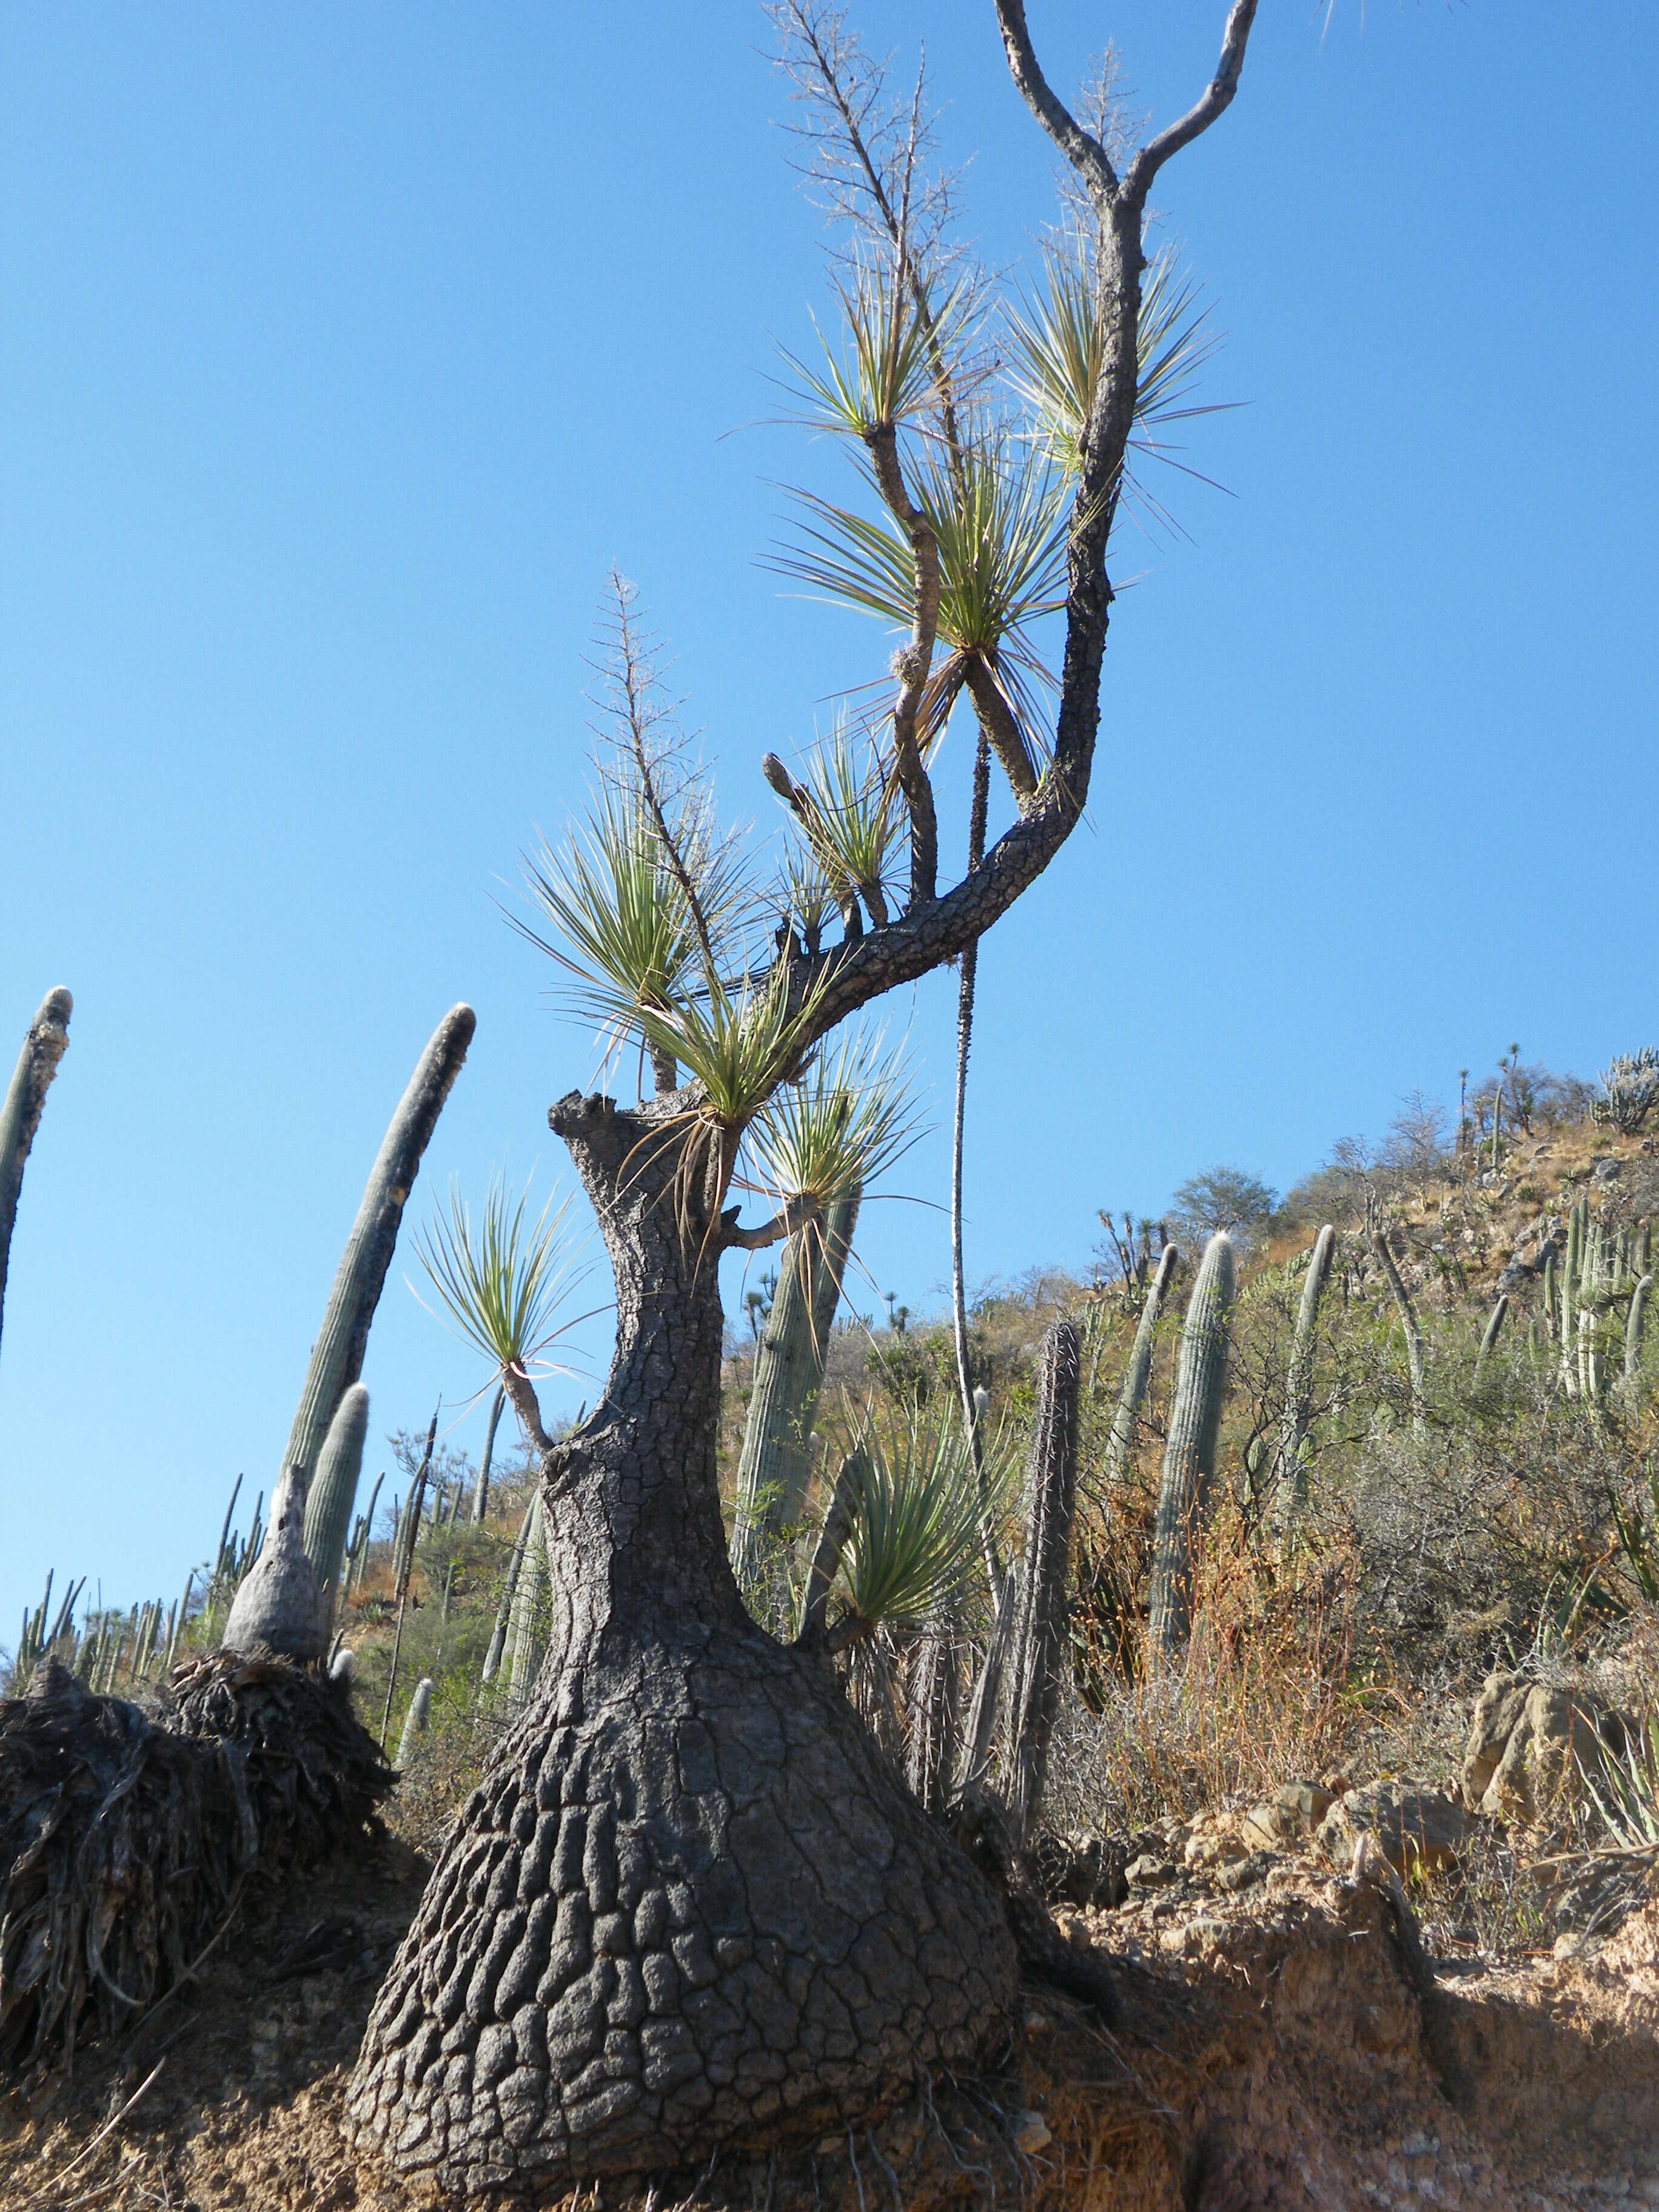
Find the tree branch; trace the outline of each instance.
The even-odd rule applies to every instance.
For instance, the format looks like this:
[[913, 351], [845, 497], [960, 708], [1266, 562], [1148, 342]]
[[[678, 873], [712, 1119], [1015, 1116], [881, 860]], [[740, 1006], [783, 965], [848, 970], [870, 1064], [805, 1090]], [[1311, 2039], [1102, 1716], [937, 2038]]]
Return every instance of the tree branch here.
[[1224, 30], [1221, 53], [1215, 75], [1201, 96], [1188, 113], [1158, 134], [1133, 156], [1124, 181], [1124, 195], [1138, 210], [1144, 207], [1148, 190], [1161, 167], [1175, 154], [1203, 133], [1231, 103], [1236, 93], [1246, 48], [1256, 12], [1257, 0], [1233, 0]]
[[981, 732], [1006, 772], [1022, 813], [1027, 810], [1037, 790], [1038, 780], [1027, 744], [1009, 705], [981, 655], [976, 652], [967, 655], [963, 678], [973, 701]]
[[1036, 56], [1026, 21], [1024, 0], [996, 0], [996, 9], [1013, 79], [1025, 102], [1098, 202], [1115, 199], [1120, 182], [1103, 145], [1078, 123], [1048, 84]]
[[817, 1194], [809, 1193], [794, 1195], [768, 1221], [752, 1229], [739, 1228], [736, 1218], [740, 1209], [733, 1206], [723, 1217], [723, 1249], [764, 1249], [793, 1236], [811, 1223], [822, 1218], [823, 1205]]
[[553, 1441], [544, 1431], [538, 1395], [526, 1373], [514, 1367], [502, 1369], [500, 1379], [530, 1440], [539, 1454], [544, 1455], [553, 1449]]
[[910, 540], [915, 576], [913, 625], [910, 641], [896, 658], [895, 670], [901, 688], [893, 711], [896, 775], [906, 799], [911, 825], [911, 877], [909, 909], [914, 912], [931, 902], [936, 896], [938, 857], [936, 811], [931, 784], [922, 763], [917, 733], [937, 634], [940, 588], [938, 541], [931, 520], [910, 497], [898, 456], [896, 427], [887, 422], [866, 432], [865, 441], [882, 496]]

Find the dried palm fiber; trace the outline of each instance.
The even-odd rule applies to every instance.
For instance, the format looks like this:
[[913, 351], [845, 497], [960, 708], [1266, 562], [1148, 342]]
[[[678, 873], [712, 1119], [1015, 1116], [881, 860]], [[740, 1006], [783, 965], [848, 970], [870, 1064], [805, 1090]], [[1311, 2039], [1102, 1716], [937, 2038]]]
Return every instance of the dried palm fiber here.
[[377, 1807], [396, 1781], [373, 1736], [357, 1723], [350, 1709], [348, 1686], [276, 1656], [250, 1660], [222, 1649], [192, 1659], [174, 1670], [168, 1689], [167, 1724], [182, 1736], [234, 1744], [246, 1758], [246, 1787], [259, 1834], [261, 1872], [267, 1875], [319, 1860], [373, 1832]]
[[70, 2061], [78, 2040], [126, 2027], [179, 1979], [234, 1918], [252, 1876], [265, 1880], [314, 1860], [361, 1832], [392, 1779], [336, 1688], [279, 1661], [249, 1664], [225, 1653], [188, 1663], [148, 1711], [126, 1700], [94, 1695], [55, 1660], [40, 1668], [25, 1698], [0, 1702], [0, 2069]]

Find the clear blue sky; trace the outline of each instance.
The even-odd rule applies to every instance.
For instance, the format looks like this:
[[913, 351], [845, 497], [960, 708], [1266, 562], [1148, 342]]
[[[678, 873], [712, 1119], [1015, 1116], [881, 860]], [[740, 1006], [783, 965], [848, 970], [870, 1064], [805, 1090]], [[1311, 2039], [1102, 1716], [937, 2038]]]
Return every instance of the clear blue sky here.
[[[609, 563], [638, 579], [735, 812], [774, 823], [757, 759], [809, 738], [819, 701], [880, 665], [878, 632], [793, 599], [758, 562], [780, 528], [777, 483], [830, 467], [767, 417], [775, 340], [802, 343], [822, 289], [816, 220], [791, 183], [759, 11], [748, 6], [290, 5], [4, 8], [0, 37], [0, 1058], [50, 985], [74, 990], [73, 1038], [27, 1174], [0, 1350], [0, 1641], [51, 1566], [100, 1578], [109, 1599], [173, 1592], [211, 1545], [233, 1474], [269, 1487], [338, 1254], [391, 1107], [438, 1015], [465, 997], [479, 1032], [417, 1187], [417, 1214], [454, 1171], [477, 1193], [495, 1164], [558, 1174], [545, 1105], [591, 1072], [586, 1041], [548, 1007], [546, 968], [499, 918], [522, 845], [581, 792], [586, 645]], [[1090, 826], [984, 950], [968, 1175], [971, 1273], [1085, 1261], [1098, 1204], [1158, 1206], [1186, 1173], [1222, 1158], [1285, 1184], [1418, 1085], [1444, 1092], [1508, 1046], [1584, 1073], [1653, 1034], [1656, 237], [1659, 14], [1644, 0], [1393, 4], [1266, 0], [1236, 108], [1162, 179], [1159, 196], [1230, 336], [1210, 389], [1245, 405], [1196, 426], [1194, 457], [1227, 488], [1180, 495], [1192, 542], [1126, 548]], [[1048, 152], [1008, 84], [987, 0], [864, 0], [872, 44], [928, 50], [983, 253], [1011, 264], [1052, 212]], [[1031, 0], [1032, 28], [1060, 84], [1115, 34], [1141, 101], [1167, 118], [1209, 73], [1223, 0]], [[406, 1290], [396, 1263], [368, 1354], [376, 1436], [476, 1387], [476, 1367]], [[946, 1217], [900, 1204], [868, 1209], [864, 1247], [878, 1285], [926, 1306], [946, 1273]], [[945, 1196], [951, 991], [941, 976], [900, 1006], [933, 1086], [936, 1133], [896, 1177], [924, 1199]]]

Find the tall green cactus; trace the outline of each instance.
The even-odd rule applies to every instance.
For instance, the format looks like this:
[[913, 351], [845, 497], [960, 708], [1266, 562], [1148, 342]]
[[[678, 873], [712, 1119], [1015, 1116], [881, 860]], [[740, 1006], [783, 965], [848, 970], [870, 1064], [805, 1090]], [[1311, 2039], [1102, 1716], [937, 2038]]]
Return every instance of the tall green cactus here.
[[526, 1700], [534, 1688], [544, 1652], [543, 1610], [548, 1580], [544, 1516], [542, 1492], [538, 1483], [532, 1505], [527, 1538], [513, 1595], [507, 1653], [509, 1691], [515, 1702]]
[[1509, 1310], [1510, 1300], [1507, 1293], [1500, 1293], [1481, 1336], [1476, 1363], [1476, 1378], [1478, 1382], [1498, 1340]]
[[1304, 1510], [1307, 1480], [1304, 1454], [1310, 1406], [1319, 1306], [1337, 1242], [1334, 1224], [1322, 1226], [1310, 1253], [1304, 1279], [1286, 1375], [1285, 1396], [1274, 1478], [1272, 1519], [1282, 1545]]
[[1376, 1226], [1372, 1231], [1372, 1243], [1405, 1332], [1411, 1393], [1412, 1422], [1413, 1437], [1421, 1443], [1426, 1434], [1426, 1389], [1424, 1346], [1420, 1327], [1414, 1307], [1382, 1227]]
[[1578, 1364], [1579, 1352], [1577, 1303], [1583, 1257], [1584, 1235], [1588, 1212], [1587, 1205], [1581, 1200], [1570, 1211], [1566, 1260], [1559, 1273], [1559, 1318], [1562, 1386], [1570, 1399], [1579, 1395]]
[[46, 1094], [68, 1045], [67, 1026], [74, 1006], [70, 993], [62, 987], [48, 993], [31, 1023], [0, 1109], [0, 1325], [3, 1324], [3, 1309], [10, 1245], [25, 1166], [40, 1121]]
[[498, 1386], [493, 1398], [471, 1510], [471, 1518], [476, 1524], [483, 1524], [488, 1508], [489, 1480], [495, 1443], [505, 1402], [505, 1386]]
[[1005, 1749], [1003, 1795], [1016, 1838], [1023, 1844], [1038, 1809], [1046, 1778], [1048, 1747], [1064, 1671], [1071, 1541], [1075, 1508], [1082, 1340], [1073, 1322], [1061, 1318], [1049, 1328], [1043, 1343], [1037, 1384], [1037, 1412], [1030, 1449], [1024, 1505], [1025, 1536], [1013, 1597], [1014, 1618], [1005, 1674], [1001, 1726]]
[[368, 1431], [369, 1396], [366, 1385], [356, 1382], [343, 1395], [325, 1438], [316, 1473], [307, 1492], [304, 1530], [305, 1548], [331, 1607], [337, 1611], [343, 1588], [343, 1570]]
[[1227, 1367], [1229, 1320], [1235, 1297], [1235, 1251], [1230, 1237], [1219, 1231], [1207, 1245], [1190, 1297], [1178, 1359], [1176, 1386], [1156, 1521], [1151, 1589], [1151, 1638], [1155, 1650], [1172, 1657], [1186, 1642], [1192, 1621], [1194, 1551], [1207, 1519]]
[[1177, 1247], [1170, 1243], [1164, 1247], [1146, 1291], [1106, 1449], [1106, 1471], [1109, 1485], [1115, 1489], [1126, 1477], [1136, 1425], [1150, 1376], [1158, 1314], [1180, 1257]]
[[1623, 1376], [1626, 1392], [1633, 1392], [1639, 1376], [1646, 1306], [1652, 1291], [1654, 1278], [1650, 1273], [1644, 1273], [1637, 1282], [1632, 1294], [1625, 1329]]
[[302, 1467], [309, 1476], [316, 1470], [325, 1437], [345, 1392], [361, 1376], [370, 1326], [392, 1258], [407, 1199], [440, 1113], [459, 1073], [476, 1028], [476, 1014], [465, 1004], [453, 1007], [435, 1030], [414, 1072], [383, 1140], [337, 1273], [322, 1326], [314, 1345], [283, 1465]]
[[763, 1577], [769, 1540], [799, 1521], [805, 1510], [811, 1469], [810, 1444], [830, 1337], [861, 1195], [856, 1187], [830, 1204], [822, 1224], [792, 1237], [781, 1261], [770, 1313], [757, 1350], [753, 1387], [737, 1477], [732, 1560], [741, 1589], [752, 1593]]

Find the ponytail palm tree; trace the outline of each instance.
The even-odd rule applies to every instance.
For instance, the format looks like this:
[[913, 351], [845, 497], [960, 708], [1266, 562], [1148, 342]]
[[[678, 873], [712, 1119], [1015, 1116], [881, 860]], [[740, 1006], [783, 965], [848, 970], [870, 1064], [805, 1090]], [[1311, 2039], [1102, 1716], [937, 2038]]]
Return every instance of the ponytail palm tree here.
[[[1050, 864], [1088, 799], [1109, 612], [1108, 532], [1136, 413], [1146, 202], [1163, 165], [1230, 103], [1255, 10], [1235, 0], [1216, 76], [1192, 111], [1119, 165], [1048, 86], [1017, 0], [994, 0], [1015, 85], [1073, 168], [1096, 215], [1103, 337], [1073, 481], [1023, 461], [1017, 439], [965, 425], [972, 317], [953, 312], [941, 188], [928, 182], [920, 101], [893, 102], [828, 3], [780, 0], [787, 58], [809, 86], [842, 187], [876, 211], [861, 265], [880, 277], [842, 283], [848, 369], [835, 429], [855, 451], [902, 550], [901, 637], [878, 742], [908, 855], [876, 905], [853, 880], [840, 939], [752, 889], [672, 731], [624, 591], [618, 595], [609, 701], [615, 823], [538, 854], [532, 880], [541, 930], [580, 1017], [652, 1063], [655, 1090], [635, 1101], [572, 1090], [549, 1110], [592, 1206], [615, 1275], [617, 1340], [603, 1397], [572, 1434], [547, 1436], [528, 1390], [525, 1420], [538, 1449], [551, 1606], [548, 1648], [535, 1691], [460, 1813], [371, 2016], [349, 2101], [356, 2123], [398, 2169], [455, 2197], [706, 2163], [726, 2151], [811, 2138], [871, 2116], [924, 2070], [975, 2067], [1004, 2042], [1018, 1977], [1004, 1905], [956, 1844], [925, 1815], [848, 1707], [819, 1643], [781, 1643], [746, 1613], [728, 1562], [715, 1471], [723, 1334], [720, 1255], [772, 1246], [821, 1216], [853, 1166], [840, 1144], [792, 1144], [773, 1103], [804, 1080], [834, 1032], [875, 1000], [963, 955]], [[1030, 603], [1060, 601], [1065, 631], [1051, 727], [1011, 823], [961, 879], [942, 885], [931, 760], [944, 661], [977, 654], [1018, 725], [1009, 642], [968, 636], [965, 574], [936, 473], [938, 458], [1031, 528]], [[671, 927], [617, 930], [626, 880]], [[811, 848], [793, 878], [828, 878], [825, 854]], [[759, 1190], [770, 1212], [745, 1222], [744, 1194]]]

